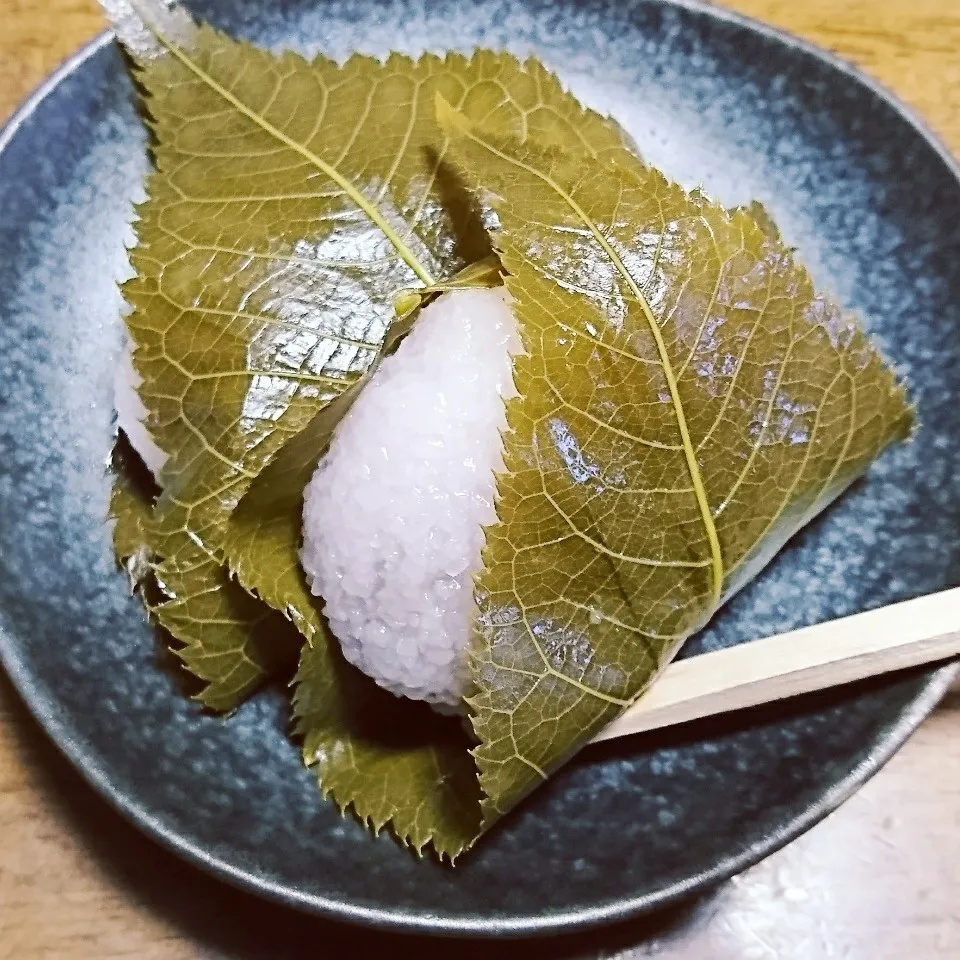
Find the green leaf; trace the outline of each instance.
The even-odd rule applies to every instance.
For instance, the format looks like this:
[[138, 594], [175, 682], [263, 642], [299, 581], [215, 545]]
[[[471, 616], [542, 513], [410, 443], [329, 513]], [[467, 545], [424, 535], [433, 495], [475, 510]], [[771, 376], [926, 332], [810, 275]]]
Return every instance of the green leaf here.
[[[355, 55], [343, 67], [322, 58], [310, 63], [291, 53], [276, 57], [200, 26], [189, 50], [174, 46], [139, 71], [154, 132], [157, 173], [151, 178], [137, 231], [141, 242], [132, 255], [137, 275], [123, 291], [134, 310], [128, 322], [136, 347], [134, 360], [153, 436], [170, 456], [157, 509], [166, 529], [188, 529], [214, 552], [220, 550], [227, 518], [253, 479], [290, 437], [302, 430], [322, 407], [351, 386], [370, 365], [393, 317], [393, 301], [399, 290], [438, 283], [489, 250], [468, 199], [444, 165], [445, 141], [434, 123], [433, 98], [439, 91], [467, 109], [502, 124], [520, 125], [529, 112], [571, 129], [558, 110], [544, 109], [533, 77], [515, 59], [480, 53], [469, 61], [461, 57], [389, 58], [386, 64]], [[619, 143], [620, 131], [597, 117], [594, 124], [607, 139]], [[513, 100], [503, 94], [515, 86], [520, 91]]]
[[320, 601], [312, 595], [299, 561], [299, 548], [301, 537], [303, 493], [317, 465], [319, 453], [326, 449], [333, 431], [363, 384], [359, 384], [319, 413], [307, 428], [285, 446], [270, 465], [264, 469], [231, 517], [225, 547], [231, 570], [239, 583], [269, 606], [287, 616], [310, 643], [327, 629], [320, 608]]
[[[264, 668], [249, 633], [258, 608], [224, 609], [225, 593], [235, 586], [217, 566], [229, 541], [227, 520], [253, 481], [309, 423], [321, 444], [383, 344], [398, 293], [421, 287], [406, 307], [410, 312], [432, 287], [444, 288], [461, 267], [488, 258], [489, 244], [473, 203], [444, 162], [446, 143], [435, 124], [433, 102], [438, 91], [472, 114], [509, 129], [539, 131], [564, 141], [588, 143], [599, 152], [620, 146], [624, 135], [614, 123], [582, 111], [538, 64], [482, 52], [471, 59], [426, 57], [416, 63], [396, 55], [383, 64], [355, 56], [341, 68], [322, 58], [310, 64], [290, 53], [278, 59], [176, 16], [159, 30], [143, 27], [123, 0], [120, 35], [140, 62], [139, 76], [155, 137], [156, 171], [140, 214], [140, 244], [133, 255], [137, 276], [124, 290], [134, 310], [129, 322], [150, 430], [170, 456], [153, 522], [158, 579], [176, 596], [156, 612], [183, 641], [191, 668], [218, 678], [218, 697], [232, 677], [231, 697], [247, 689]], [[446, 777], [435, 778], [436, 804], [404, 804], [401, 782], [425, 786], [435, 749], [362, 746], [358, 739], [353, 750], [337, 749], [317, 765], [326, 790], [376, 824], [393, 816], [396, 831], [419, 848], [431, 836], [452, 855], [476, 832], [476, 822], [451, 833], [444, 828]], [[259, 557], [235, 562], [240, 581], [291, 617], [315, 643], [306, 656], [298, 698], [303, 733], [317, 743], [353, 736], [311, 665], [326, 649], [312, 605], [302, 617], [288, 596], [304, 601], [296, 554], [301, 483], [289, 551], [270, 560], [270, 524], [290, 517], [254, 516]], [[365, 680], [370, 697], [406, 712]], [[459, 769], [469, 766], [467, 754], [458, 750]], [[368, 804], [379, 795], [382, 811]]]
[[473, 665], [476, 693], [471, 700], [486, 823], [513, 805], [637, 698], [682, 642], [774, 555], [788, 537], [841, 492], [890, 442], [908, 436], [912, 420], [901, 386], [853, 319], [815, 294], [809, 277], [766, 224], [761, 227], [744, 209], [728, 213], [698, 192], [689, 195], [634, 158], [587, 166], [577, 157], [490, 132], [441, 102], [438, 111], [447, 129], [458, 134], [457, 157], [491, 203], [499, 225], [495, 238], [527, 352], [514, 363], [519, 397], [509, 403], [504, 472], [498, 481], [500, 523], [488, 529], [483, 571], [476, 582], [480, 616]]
[[[311, 66], [291, 56], [281, 60], [200, 27], [190, 52], [174, 47], [139, 72], [155, 134], [157, 174], [152, 175], [138, 225], [139, 244], [132, 256], [137, 275], [123, 290], [134, 310], [127, 322], [136, 346], [134, 362], [143, 382], [140, 388], [154, 438], [169, 454], [156, 516], [165, 531], [187, 530], [215, 555], [220, 552], [227, 519], [247, 487], [273, 455], [321, 409], [356, 382], [375, 357], [392, 317], [392, 297], [402, 287], [431, 282], [439, 267], [434, 237], [408, 234], [386, 186], [393, 171], [396, 189], [409, 193], [411, 172], [392, 168], [393, 149], [411, 119], [398, 108], [395, 129], [382, 130], [380, 163], [362, 155], [349, 127], [330, 133], [344, 119], [347, 99], [359, 96], [378, 116], [413, 89], [400, 69], [401, 88], [364, 79], [368, 62], [358, 58], [342, 69], [324, 61]], [[370, 160], [369, 182], [356, 186], [348, 180], [348, 159], [357, 172]], [[355, 153], [335, 164], [345, 142], [355, 144]]]
[[[393, 56], [387, 64], [406, 63], [409, 70], [423, 70], [428, 64], [435, 73], [418, 100], [423, 141], [429, 144], [425, 152], [439, 161], [445, 178], [437, 192], [436, 202], [469, 212], [471, 230], [481, 226], [479, 211], [446, 161], [447, 139], [434, 124], [435, 97], [454, 80], [464, 91], [458, 100], [465, 116], [480, 119], [502, 131], [530, 136], [542, 143], [561, 147], [598, 161], [623, 155], [627, 136], [614, 122], [582, 107], [538, 61], [531, 59], [521, 63], [508, 55], [479, 50], [469, 61], [452, 55], [440, 62], [429, 56], [415, 65]], [[288, 444], [271, 469], [265, 471], [230, 518], [225, 550], [233, 573], [243, 585], [292, 619], [310, 640], [323, 626], [317, 599], [311, 595], [299, 564], [302, 493], [347, 405], [339, 405], [333, 416], [323, 415], [297, 439]], [[418, 289], [406, 288], [393, 300], [402, 320], [411, 316], [429, 295], [464, 286], [487, 286], [499, 284], [500, 262], [487, 254], [462, 266], [462, 258], [446, 263], [446, 277]], [[488, 240], [469, 244], [474, 258], [489, 250]], [[374, 70], [369, 61], [364, 61], [366, 71]]]
[[285, 618], [253, 597], [231, 578], [223, 565], [184, 535], [174, 534], [161, 541], [159, 550], [164, 560], [154, 566], [154, 575], [161, 590], [168, 598], [150, 607], [158, 622], [175, 637], [179, 644], [174, 651], [190, 672], [205, 684], [195, 698], [211, 709], [224, 712], [233, 709], [264, 682], [294, 666], [303, 639]]
[[[109, 515], [114, 522], [113, 544], [118, 563], [126, 569], [133, 590], [137, 590], [155, 620], [177, 639], [173, 651], [203, 685], [195, 697], [209, 709], [228, 712], [272, 675], [294, 666], [302, 639], [284, 618], [255, 600], [227, 575], [226, 569], [185, 536], [159, 534], [155, 525], [153, 508], [157, 490], [145, 468], [121, 436], [115, 447], [111, 463], [115, 475]], [[157, 555], [167, 558], [157, 563]]]
[[294, 699], [297, 732], [304, 737], [304, 761], [316, 771], [323, 795], [332, 797], [342, 810], [349, 809], [377, 833], [388, 823], [397, 838], [420, 853], [428, 843], [452, 861], [475, 839], [480, 829], [480, 790], [470, 750], [471, 743], [458, 718], [439, 716], [425, 704], [398, 698], [382, 689], [342, 658], [337, 640], [325, 632], [303, 648]]
[[[779, 228], [764, 205], [758, 201], [754, 200], [749, 204], [741, 208], [744, 212], [752, 218], [760, 229], [772, 239], [777, 241], [781, 240], [781, 236]], [[737, 211], [735, 210], [730, 212], [734, 217]]]
[[[494, 288], [502, 285], [501, 268], [498, 258], [491, 254], [478, 261], [469, 264], [448, 280], [437, 282], [427, 287], [402, 291], [394, 298], [394, 307], [398, 320], [405, 320], [432, 298], [445, 292], [459, 289], [480, 288]], [[392, 330], [397, 326], [395, 321]]]
[[[178, 612], [165, 611], [165, 623], [196, 655], [187, 662], [199, 667], [207, 656], [225, 666], [233, 650], [235, 675], [252, 675], [249, 653], [239, 642], [207, 648], [211, 635], [195, 626], [212, 615], [206, 601], [228, 585], [213, 590], [214, 567], [223, 561], [228, 519], [250, 484], [291, 438], [358, 383], [382, 348], [399, 292], [447, 282], [463, 265], [489, 256], [489, 244], [473, 203], [445, 162], [446, 141], [436, 126], [432, 101], [439, 92], [469, 112], [506, 127], [553, 128], [566, 138], [589, 137], [612, 148], [624, 139], [618, 126], [595, 115], [585, 118], [540, 66], [489, 53], [418, 60], [393, 55], [384, 63], [356, 55], [341, 66], [321, 57], [310, 63], [295, 54], [275, 56], [191, 22], [182, 12], [164, 13], [158, 4], [108, 0], [121, 37], [137, 62], [137, 77], [154, 136], [155, 173], [148, 182], [148, 200], [139, 208], [138, 245], [131, 254], [136, 276], [123, 289], [133, 309], [128, 321], [149, 431], [169, 456], [153, 518], [156, 550], [175, 550], [160, 575], [178, 584]], [[277, 573], [266, 566], [262, 585], [245, 572], [242, 581], [272, 600]], [[293, 611], [277, 594], [275, 607]]]
[[158, 491], [149, 472], [121, 434], [118, 438], [111, 455], [111, 466], [113, 481], [108, 517], [113, 523], [113, 548], [118, 564], [126, 570], [133, 593], [150, 577], [150, 553], [147, 543], [154, 502]]

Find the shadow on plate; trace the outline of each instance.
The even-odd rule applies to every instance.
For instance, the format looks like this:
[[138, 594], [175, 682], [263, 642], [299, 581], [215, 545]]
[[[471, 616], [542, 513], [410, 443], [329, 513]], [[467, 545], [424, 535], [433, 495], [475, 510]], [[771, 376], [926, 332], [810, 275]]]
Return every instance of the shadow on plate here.
[[[448, 960], [451, 948], [464, 960], [585, 960], [618, 954], [630, 948], [653, 957], [672, 942], [695, 936], [722, 907], [720, 891], [633, 921], [583, 933], [531, 941], [497, 942], [474, 940], [459, 940], [455, 948], [442, 939], [379, 932], [322, 920], [259, 898], [229, 886], [195, 868], [152, 841], [127, 822], [83, 781], [31, 718], [6, 677], [0, 673], [0, 701], [10, 706], [7, 734], [16, 740], [16, 753], [30, 768], [31, 784], [54, 819], [79, 838], [85, 851], [114, 890], [128, 891], [125, 899], [156, 915], [207, 955], [238, 960], [288, 960], [315, 955], [319, 944], [324, 945], [324, 956], [373, 956], [389, 947], [395, 953], [400, 939], [423, 960]], [[740, 727], [762, 717], [763, 708], [712, 720], [726, 727]], [[698, 735], [698, 722], [670, 731], [678, 742]], [[960, 685], [956, 685], [943, 701], [942, 708], [960, 708]], [[826, 704], [839, 694], [834, 690], [815, 695]], [[91, 908], [90, 924], [97, 922]]]
[[[124, 899], [154, 913], [206, 954], [236, 960], [287, 960], [315, 955], [321, 943], [324, 956], [373, 956], [391, 946], [395, 952], [399, 938], [423, 960], [448, 959], [452, 945], [440, 939], [378, 932], [322, 920], [258, 898], [210, 877], [159, 846], [127, 822], [85, 783], [33, 721], [6, 677], [0, 673], [0, 701], [10, 706], [6, 735], [16, 739], [16, 753], [30, 767], [31, 785], [40, 795], [44, 807], [59, 824], [79, 837], [82, 848], [115, 891], [129, 891]], [[596, 931], [526, 942], [459, 941], [455, 949], [460, 960], [486, 960], [494, 954], [500, 960], [580, 960], [618, 952], [629, 947], [642, 947], [645, 953], [691, 933], [709, 920], [716, 908], [716, 895], [698, 899], [641, 919]], [[91, 903], [91, 924], [97, 923]]]

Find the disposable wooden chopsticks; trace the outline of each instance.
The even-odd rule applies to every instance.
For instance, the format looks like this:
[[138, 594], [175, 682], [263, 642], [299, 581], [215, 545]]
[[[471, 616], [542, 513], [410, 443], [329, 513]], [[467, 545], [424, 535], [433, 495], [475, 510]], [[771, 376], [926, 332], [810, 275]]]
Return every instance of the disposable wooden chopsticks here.
[[669, 665], [649, 690], [629, 709], [595, 738], [597, 742], [770, 702], [960, 655], [960, 588], [956, 588], [695, 657]]

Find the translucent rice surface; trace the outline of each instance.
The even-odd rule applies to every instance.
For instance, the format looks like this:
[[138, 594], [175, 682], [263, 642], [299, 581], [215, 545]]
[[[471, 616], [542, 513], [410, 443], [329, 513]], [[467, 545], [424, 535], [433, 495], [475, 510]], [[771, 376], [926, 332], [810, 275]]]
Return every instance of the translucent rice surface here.
[[393, 693], [448, 708], [458, 706], [467, 688], [466, 659], [475, 611], [473, 580], [480, 567], [485, 525], [496, 523], [494, 471], [503, 469], [501, 432], [506, 426], [504, 399], [515, 395], [511, 355], [521, 349], [515, 323], [504, 290], [465, 290], [446, 293], [423, 311], [412, 333], [384, 363], [339, 426], [328, 451], [305, 491], [302, 563], [313, 593], [325, 599], [324, 610], [348, 660]]

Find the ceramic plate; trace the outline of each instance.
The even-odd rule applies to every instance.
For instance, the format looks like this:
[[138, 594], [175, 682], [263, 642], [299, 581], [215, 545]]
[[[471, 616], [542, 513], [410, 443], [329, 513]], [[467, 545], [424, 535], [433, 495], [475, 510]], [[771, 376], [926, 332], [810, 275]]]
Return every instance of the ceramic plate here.
[[[89, 780], [142, 829], [218, 876], [308, 911], [385, 927], [493, 935], [556, 931], [625, 917], [666, 904], [740, 871], [816, 823], [886, 761], [946, 689], [952, 671], [920, 672], [590, 750], [544, 787], [453, 869], [411, 857], [386, 836], [375, 839], [322, 801], [288, 734], [283, 691], [263, 692], [227, 721], [205, 715], [185, 697], [112, 556], [104, 519], [110, 486], [104, 465], [112, 439], [112, 380], [120, 336], [118, 278], [125, 276], [129, 221], [146, 169], [145, 140], [119, 51], [104, 37], [64, 66], [7, 127], [0, 152], [0, 655], [21, 694], [45, 729]], [[590, 104], [613, 112], [631, 131], [646, 157], [689, 186], [701, 182], [728, 205], [756, 198], [766, 204], [823, 288], [857, 311], [913, 385], [923, 427], [916, 441], [890, 452], [843, 501], [792, 542], [770, 569], [724, 610], [684, 653], [712, 649], [954, 585], [960, 581], [960, 188], [954, 164], [924, 129], [884, 92], [826, 55], [763, 27], [692, 3], [614, 0], [329, 0], [196, 0], [191, 9], [230, 32], [273, 47], [334, 54], [491, 46], [538, 54]]]

